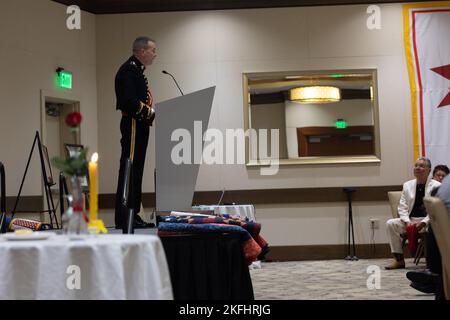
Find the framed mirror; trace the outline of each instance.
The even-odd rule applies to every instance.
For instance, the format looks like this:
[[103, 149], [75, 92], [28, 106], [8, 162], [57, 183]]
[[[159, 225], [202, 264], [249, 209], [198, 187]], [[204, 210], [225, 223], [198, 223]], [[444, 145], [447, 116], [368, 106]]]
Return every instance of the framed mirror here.
[[[360, 163], [377, 163], [381, 162], [377, 90], [377, 76], [376, 69], [358, 69], [354, 70], [333, 70], [243, 73], [244, 104], [244, 126], [246, 131], [254, 132], [257, 139], [246, 139], [246, 166], [266, 165], [268, 160], [279, 158], [279, 165], [302, 164]], [[267, 141], [264, 153], [260, 150], [265, 137]], [[265, 131], [268, 135], [260, 135]]]

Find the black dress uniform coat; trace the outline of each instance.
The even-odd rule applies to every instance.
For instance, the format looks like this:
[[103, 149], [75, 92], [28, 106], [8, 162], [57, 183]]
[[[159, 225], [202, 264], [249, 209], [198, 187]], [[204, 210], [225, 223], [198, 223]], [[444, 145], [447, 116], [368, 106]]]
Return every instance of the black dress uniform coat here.
[[[121, 199], [123, 191], [126, 160], [130, 158], [133, 162], [131, 196], [129, 198], [129, 206], [134, 208], [135, 216], [140, 211], [142, 190], [142, 181], [146, 152], [149, 136], [149, 128], [152, 124], [155, 117], [155, 113], [152, 107], [152, 97], [148, 87], [148, 82], [144, 74], [145, 67], [136, 57], [132, 56], [120, 67], [115, 77], [116, 109], [121, 110], [122, 116], [120, 125], [121, 135], [121, 152], [119, 176], [116, 196], [115, 215], [115, 220], [116, 228], [125, 228], [125, 215], [126, 210], [122, 210], [121, 205]], [[140, 217], [135, 217], [135, 221], [143, 223]]]

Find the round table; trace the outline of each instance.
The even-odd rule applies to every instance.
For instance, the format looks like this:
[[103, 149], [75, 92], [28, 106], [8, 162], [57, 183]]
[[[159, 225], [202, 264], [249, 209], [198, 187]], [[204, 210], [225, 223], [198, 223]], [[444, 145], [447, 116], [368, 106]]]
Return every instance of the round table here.
[[83, 239], [72, 240], [62, 235], [54, 235], [45, 240], [9, 241], [0, 235], [0, 299], [58, 299], [62, 300], [71, 299], [173, 299], [173, 294], [165, 252], [160, 239], [154, 235], [109, 235], [89, 236]]

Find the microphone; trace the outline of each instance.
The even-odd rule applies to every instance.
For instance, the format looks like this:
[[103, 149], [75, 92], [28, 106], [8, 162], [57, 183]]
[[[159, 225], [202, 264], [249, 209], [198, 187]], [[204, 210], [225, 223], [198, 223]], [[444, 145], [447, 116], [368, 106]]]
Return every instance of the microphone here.
[[185, 95], [184, 94], [180, 88], [180, 87], [177, 82], [174, 76], [170, 73], [165, 70], [162, 70], [162, 73], [171, 76], [179, 90], [181, 94], [181, 95]]

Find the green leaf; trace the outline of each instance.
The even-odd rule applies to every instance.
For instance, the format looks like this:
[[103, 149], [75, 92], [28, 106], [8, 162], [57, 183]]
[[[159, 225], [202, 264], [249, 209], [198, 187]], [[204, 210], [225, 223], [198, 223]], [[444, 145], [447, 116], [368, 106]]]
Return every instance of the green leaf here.
[[51, 161], [54, 166], [63, 172], [68, 176], [83, 176], [87, 175], [88, 169], [88, 164], [86, 160], [87, 148], [83, 148], [77, 157], [72, 157], [68, 159], [64, 159], [57, 157], [53, 157]]

